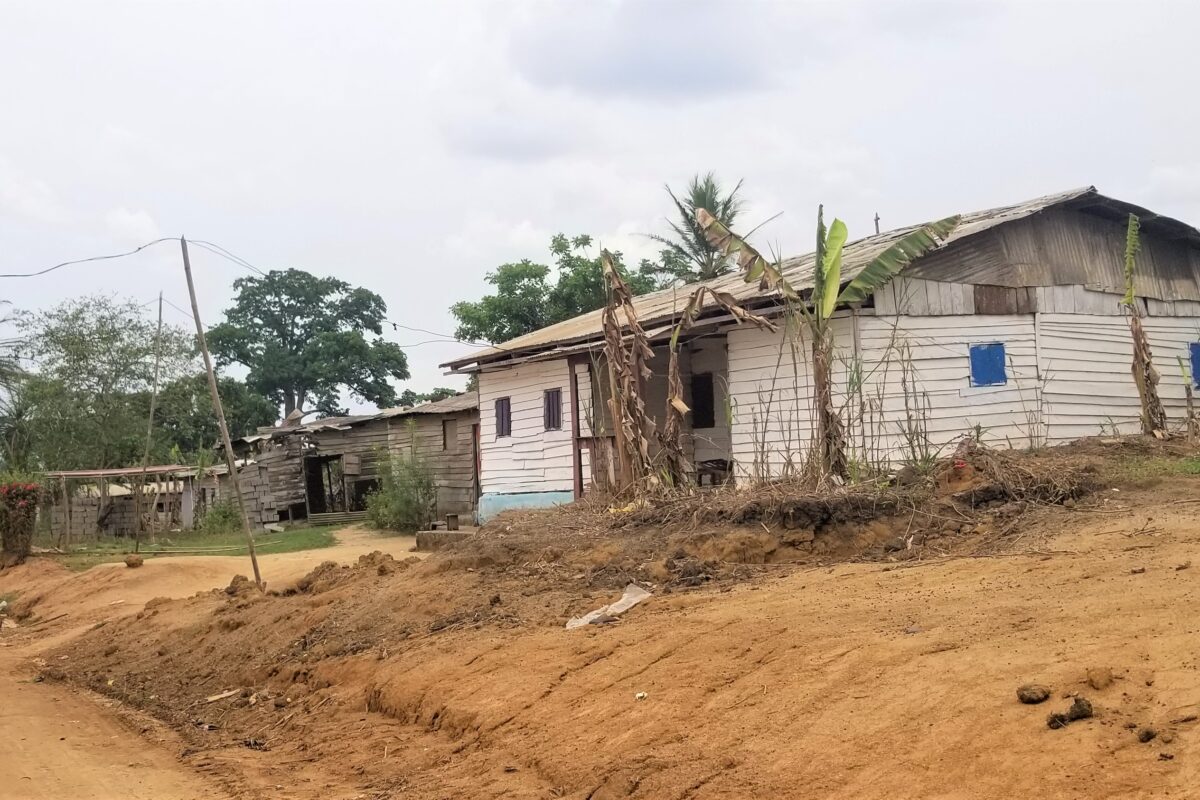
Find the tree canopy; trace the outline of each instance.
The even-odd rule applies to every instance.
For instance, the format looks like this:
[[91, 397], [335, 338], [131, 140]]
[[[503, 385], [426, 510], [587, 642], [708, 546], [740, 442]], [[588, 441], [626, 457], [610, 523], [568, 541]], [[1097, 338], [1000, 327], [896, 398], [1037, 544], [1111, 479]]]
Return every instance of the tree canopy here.
[[[21, 335], [21, 352], [32, 366], [8, 386], [0, 412], [0, 456], [9, 468], [80, 469], [123, 467], [142, 463], [158, 341], [157, 324], [137, 301], [106, 296], [76, 298], [44, 312], [21, 312], [14, 318]], [[194, 350], [194, 336], [180, 328], [166, 324], [162, 329], [160, 378], [151, 453], [152, 462], [165, 463], [212, 448], [219, 435], [207, 382]], [[235, 378], [221, 377], [218, 384], [231, 435], [237, 437], [276, 421], [278, 408]]]
[[[141, 460], [147, 421], [146, 398], [152, 389], [157, 335], [155, 324], [136, 301], [100, 295], [73, 299], [47, 311], [17, 313], [16, 324], [23, 337], [22, 356], [27, 355], [33, 365], [15, 394], [28, 447], [28, 456], [47, 469], [108, 468], [128, 465]], [[192, 338], [175, 326], [163, 326], [161, 349], [161, 381], [178, 379], [196, 368]]]
[[283, 409], [284, 416], [297, 409], [334, 415], [346, 413], [339, 405], [341, 390], [348, 390], [355, 397], [383, 408], [396, 405], [396, 393], [390, 379], [403, 380], [410, 377], [406, 356], [398, 346], [381, 338], [387, 306], [379, 295], [334, 278], [321, 278], [296, 268], [235, 280], [235, 302], [225, 313], [227, 320], [207, 332], [209, 347], [221, 365], [240, 364], [248, 369], [247, 385]]
[[[546, 326], [603, 307], [605, 300], [605, 287], [599, 252], [593, 254], [592, 237], [585, 235], [570, 237], [558, 233], [549, 244], [555, 267], [526, 260], [501, 265], [487, 275], [487, 280], [497, 290], [478, 301], [463, 301], [452, 305], [451, 312], [458, 321], [456, 336], [462, 339], [497, 343], [509, 340]], [[657, 288], [654, 277], [641, 271], [631, 274], [621, 260], [620, 253], [614, 253], [615, 264], [634, 293], [639, 294]]]
[[668, 220], [673, 236], [667, 237], [652, 234], [651, 238], [665, 246], [658, 263], [646, 261], [642, 262], [642, 272], [650, 274], [662, 285], [670, 285], [675, 282], [692, 283], [724, 275], [733, 269], [733, 260], [711, 244], [696, 221], [696, 209], [704, 209], [727, 228], [734, 225], [742, 208], [742, 202], [738, 195], [743, 182], [739, 182], [726, 193], [711, 171], [703, 175], [694, 175], [681, 198], [669, 186], [665, 187], [677, 213], [677, 220]]
[[400, 406], [406, 407], [410, 407], [429, 402], [433, 402], [457, 395], [459, 392], [455, 389], [444, 387], [437, 387], [426, 393], [418, 393], [411, 389], [404, 390], [399, 397], [398, 402]]

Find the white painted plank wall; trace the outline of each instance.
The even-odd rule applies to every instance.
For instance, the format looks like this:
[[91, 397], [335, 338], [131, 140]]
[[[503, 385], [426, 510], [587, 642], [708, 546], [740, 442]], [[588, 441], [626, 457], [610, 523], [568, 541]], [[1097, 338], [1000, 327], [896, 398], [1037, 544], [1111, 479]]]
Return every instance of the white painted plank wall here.
[[[738, 478], [777, 477], [801, 466], [812, 434], [810, 343], [808, 337], [786, 336], [783, 327], [775, 333], [746, 326], [730, 330], [727, 334], [728, 366], [728, 395], [732, 411], [731, 450]], [[837, 348], [834, 369], [834, 387], [844, 387], [846, 370], [842, 358], [849, 356], [853, 345], [852, 324], [848, 315], [838, 314], [831, 322]]]
[[[1033, 315], [976, 315], [955, 317], [939, 316], [861, 317], [859, 331], [861, 351], [865, 366], [863, 398], [877, 410], [866, 421], [867, 444], [896, 462], [913, 454], [912, 441], [920, 445], [917, 451], [944, 452], [966, 433], [977, 428], [983, 441], [999, 446], [1029, 446], [1030, 436], [1040, 437], [1038, 403], [1039, 391]], [[1005, 346], [1007, 384], [994, 386], [971, 386], [969, 346], [1001, 341]], [[926, 407], [920, 415], [925, 421], [926, 439], [920, 439], [906, 412], [902, 362], [906, 350], [911, 364], [910, 408]]]
[[[1050, 442], [1057, 443], [1106, 432], [1137, 433], [1140, 429], [1140, 404], [1131, 373], [1132, 346], [1127, 320], [1119, 316], [1071, 314], [1041, 314], [1039, 320], [1039, 332], [1045, 420]], [[1189, 344], [1200, 341], [1200, 317], [1144, 317], [1143, 322], [1161, 378], [1159, 392], [1170, 421], [1177, 424], [1185, 418], [1184, 380], [1176, 356], [1182, 357], [1189, 376], [1191, 368]]]
[[[568, 365], [565, 358], [556, 361], [535, 362], [504, 370], [480, 373], [479, 384], [481, 439], [481, 490], [485, 493], [507, 493], [573, 490], [571, 439], [571, 415]], [[562, 429], [553, 431], [544, 430], [544, 391], [554, 388], [562, 389]], [[512, 436], [496, 437], [495, 400], [508, 396], [511, 402]]]

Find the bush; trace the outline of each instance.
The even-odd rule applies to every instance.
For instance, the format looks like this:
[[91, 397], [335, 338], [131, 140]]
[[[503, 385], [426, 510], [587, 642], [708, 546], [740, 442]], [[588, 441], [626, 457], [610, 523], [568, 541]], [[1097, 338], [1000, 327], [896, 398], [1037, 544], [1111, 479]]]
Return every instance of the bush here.
[[407, 457], [394, 454], [384, 454], [379, 461], [379, 488], [367, 495], [367, 519], [373, 527], [410, 533], [428, 528], [434, 518], [436, 503], [436, 488], [430, 468], [424, 460], [414, 455]]
[[22, 475], [8, 474], [0, 477], [0, 541], [3, 551], [2, 561], [4, 566], [19, 564], [30, 554], [41, 488], [36, 480]]
[[242, 522], [237, 504], [231, 500], [222, 500], [214, 503], [207, 509], [195, 527], [196, 532], [203, 534], [228, 534], [242, 529]]

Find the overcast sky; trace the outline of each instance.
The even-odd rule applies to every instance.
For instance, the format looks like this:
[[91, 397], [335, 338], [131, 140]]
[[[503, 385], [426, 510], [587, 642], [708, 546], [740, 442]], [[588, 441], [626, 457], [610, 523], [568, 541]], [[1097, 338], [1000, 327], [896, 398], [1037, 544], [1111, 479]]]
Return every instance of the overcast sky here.
[[[383, 296], [396, 323], [452, 334], [451, 303], [485, 293], [484, 273], [506, 260], [546, 259], [550, 235], [586, 233], [634, 258], [656, 251], [643, 234], [664, 231], [669, 202], [662, 187], [711, 169], [729, 183], [743, 178], [748, 224], [784, 212], [755, 236], [761, 247], [791, 255], [809, 250], [816, 204], [847, 221], [852, 237], [869, 234], [876, 211], [887, 228], [1087, 185], [1194, 224], [1200, 223], [1199, 3], [1078, 2], [708, 2], [704, 0], [436, 2], [80, 2], [4, 0], [0, 5], [0, 272], [22, 272], [74, 258], [113, 252], [179, 233], [220, 244], [263, 269], [298, 267], [370, 288]], [[67, 268], [44, 278], [0, 280], [0, 296], [20, 308], [41, 308], [83, 292], [114, 292], [150, 302], [160, 290], [181, 309], [188, 305], [177, 249], [168, 242], [129, 259]], [[443, 376], [436, 365], [471, 348], [417, 331], [388, 330], [387, 337], [406, 346], [417, 391], [464, 381]], [[204, 321], [218, 323], [242, 269], [201, 250], [194, 255]], [[189, 317], [168, 307], [168, 319], [190, 325]]]

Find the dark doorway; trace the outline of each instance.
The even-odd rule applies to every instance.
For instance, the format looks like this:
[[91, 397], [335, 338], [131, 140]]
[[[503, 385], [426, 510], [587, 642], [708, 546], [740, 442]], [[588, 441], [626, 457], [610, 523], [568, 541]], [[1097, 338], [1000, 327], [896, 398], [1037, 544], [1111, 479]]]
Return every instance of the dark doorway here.
[[346, 488], [341, 454], [330, 456], [312, 456], [305, 458], [305, 482], [309, 514], [347, 511]]

